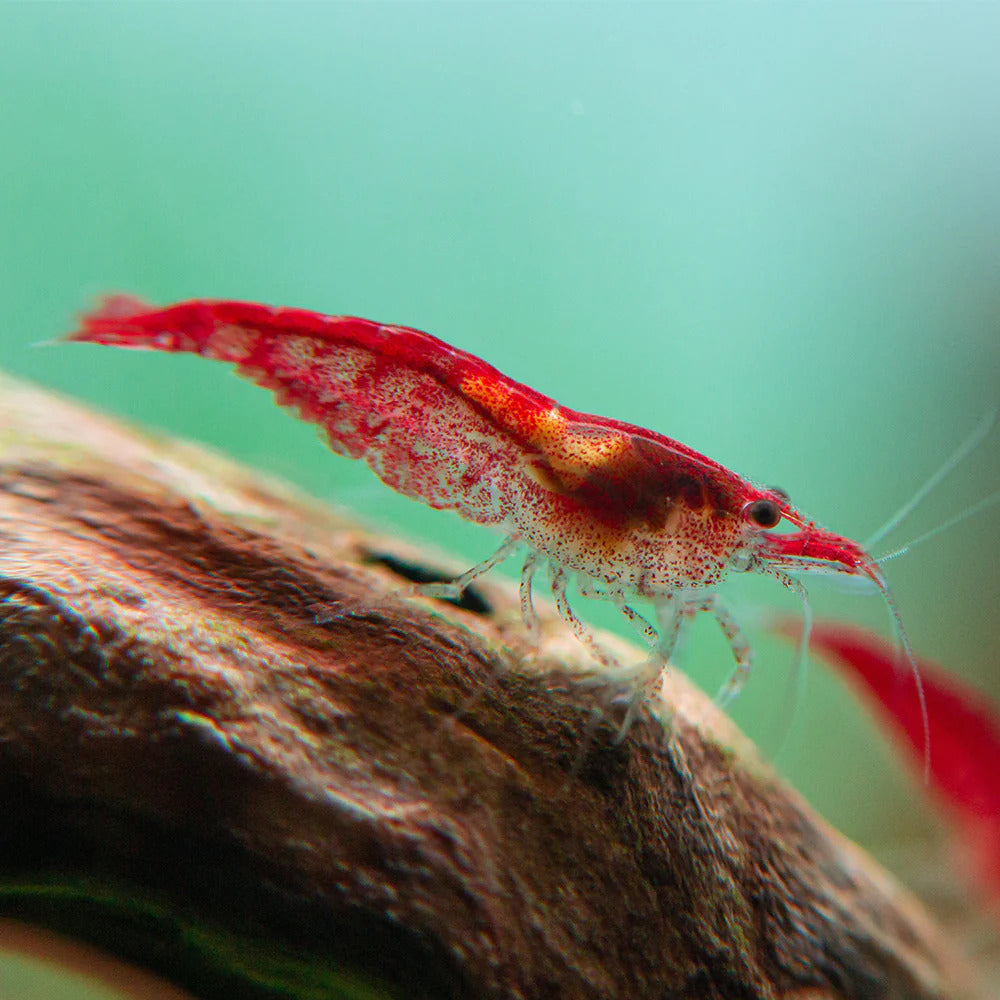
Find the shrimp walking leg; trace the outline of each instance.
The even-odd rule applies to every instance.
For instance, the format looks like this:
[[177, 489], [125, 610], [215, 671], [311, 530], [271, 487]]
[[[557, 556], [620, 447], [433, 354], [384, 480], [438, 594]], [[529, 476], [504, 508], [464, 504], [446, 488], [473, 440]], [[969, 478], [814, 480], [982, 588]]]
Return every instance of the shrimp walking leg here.
[[[665, 662], [660, 662], [655, 651], [649, 660], [633, 668], [624, 668], [601, 647], [592, 633], [570, 608], [567, 593], [568, 578], [564, 569], [556, 564], [551, 564], [552, 591], [559, 614], [570, 627], [574, 634], [604, 669], [603, 674], [594, 680], [612, 691], [610, 702], [620, 695], [623, 688], [628, 692], [626, 716], [614, 741], [620, 742], [624, 739], [641, 706], [648, 698], [656, 681], [660, 676]], [[620, 594], [620, 602], [612, 595], [594, 589], [591, 585], [585, 584], [580, 588], [583, 595], [608, 597], [621, 607], [628, 607]], [[622, 611], [631, 622], [628, 612], [639, 622], [645, 623], [654, 636], [656, 631], [629, 607], [627, 612]]]
[[623, 594], [619, 592], [612, 592], [608, 596], [617, 609], [636, 631], [654, 651], [658, 646], [660, 641], [660, 636], [656, 630], [643, 616], [638, 613], [627, 603]]
[[647, 660], [633, 667], [623, 668], [616, 665], [612, 676], [606, 678], [610, 686], [628, 689], [626, 713], [617, 737], [618, 742], [623, 739], [637, 716], [640, 706], [651, 698], [675, 648], [683, 625], [701, 611], [713, 616], [726, 637], [736, 663], [736, 668], [716, 697], [723, 707], [737, 696], [752, 668], [752, 649], [734, 617], [717, 595], [710, 594], [693, 598], [675, 595], [658, 600], [655, 604], [656, 618], [659, 631], [628, 605], [623, 592], [611, 590], [605, 591], [585, 584], [580, 587], [582, 595], [592, 597], [603, 597], [611, 601], [650, 646], [651, 654]]
[[658, 652], [667, 660], [672, 654], [684, 623], [700, 612], [706, 612], [712, 615], [725, 635], [736, 663], [736, 668], [720, 690], [716, 700], [724, 707], [737, 696], [752, 668], [752, 649], [733, 615], [715, 593], [691, 599], [680, 600], [672, 598], [657, 604], [657, 617], [661, 637]]
[[616, 737], [616, 743], [623, 740], [635, 719], [641, 706], [651, 698], [666, 666], [669, 653], [662, 650], [662, 639], [656, 628], [628, 604], [625, 594], [621, 590], [600, 588], [588, 580], [578, 585], [582, 597], [608, 599], [650, 647], [650, 657], [634, 666], [626, 667], [616, 664], [614, 674], [605, 678], [609, 688], [617, 690], [614, 697], [621, 697], [621, 691], [625, 692], [626, 712]]
[[685, 604], [675, 594], [656, 601], [655, 606], [656, 618], [659, 629], [659, 641], [656, 648], [657, 655], [666, 663], [674, 653], [679, 637], [682, 623], [685, 619], [684, 610]]
[[413, 586], [412, 592], [426, 597], [455, 599], [460, 597], [466, 588], [476, 579], [486, 573], [505, 560], [522, 544], [520, 534], [513, 534], [488, 558], [451, 581], [420, 584]]
[[652, 648], [656, 648], [659, 642], [659, 635], [654, 627], [628, 604], [624, 593], [619, 590], [601, 588], [592, 582], [581, 580], [578, 584], [578, 590], [582, 598], [608, 600], [613, 604], [639, 636]]
[[740, 692], [752, 668], [753, 652], [739, 625], [726, 606], [713, 594], [697, 604], [685, 606], [685, 614], [693, 614], [703, 610], [710, 613], [719, 625], [728, 641], [736, 663], [736, 668], [717, 694], [716, 699], [721, 708], [727, 706]]
[[628, 700], [625, 715], [615, 739], [616, 744], [622, 742], [635, 720], [642, 705], [652, 702], [653, 696], [668, 664], [667, 658], [662, 655], [658, 648], [654, 648], [649, 658], [640, 665], [635, 674], [635, 682]]
[[526, 628], [531, 635], [536, 635], [540, 628], [537, 614], [534, 608], [532, 597], [532, 588], [533, 580], [539, 564], [539, 554], [532, 549], [525, 559], [522, 568], [519, 590], [521, 616]]
[[551, 588], [557, 611], [578, 639], [605, 669], [612, 672], [618, 669], [618, 664], [603, 650], [591, 631], [575, 614], [569, 604], [567, 592], [568, 578], [566, 571], [556, 563], [551, 563]]
[[[648, 659], [633, 668], [626, 711], [616, 738], [616, 743], [624, 740], [642, 705], [651, 701], [663, 674], [668, 665], [679, 634], [681, 618], [677, 611], [677, 601], [673, 598], [664, 599], [655, 605], [656, 614], [659, 631], [625, 603], [624, 595], [612, 593], [608, 595], [624, 616], [649, 643], [651, 651]], [[669, 723], [660, 721], [669, 737]]]

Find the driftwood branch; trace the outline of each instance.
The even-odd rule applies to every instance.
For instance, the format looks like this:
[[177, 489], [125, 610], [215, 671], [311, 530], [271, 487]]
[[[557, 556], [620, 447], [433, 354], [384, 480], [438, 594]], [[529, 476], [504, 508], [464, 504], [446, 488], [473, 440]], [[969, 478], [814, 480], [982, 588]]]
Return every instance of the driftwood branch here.
[[914, 901], [776, 780], [734, 729], [678, 675], [664, 689], [675, 719], [669, 746], [652, 720], [643, 720], [616, 746], [612, 720], [593, 721], [594, 695], [571, 680], [583, 656], [549, 615], [540, 645], [521, 634], [513, 588], [492, 581], [464, 608], [403, 596], [405, 583], [441, 562], [370, 534], [282, 487], [195, 448], [144, 436], [30, 388], [4, 381], [0, 394], [0, 914], [55, 927], [139, 961], [203, 997], [874, 998], [960, 997], [960, 977], [947, 948]]

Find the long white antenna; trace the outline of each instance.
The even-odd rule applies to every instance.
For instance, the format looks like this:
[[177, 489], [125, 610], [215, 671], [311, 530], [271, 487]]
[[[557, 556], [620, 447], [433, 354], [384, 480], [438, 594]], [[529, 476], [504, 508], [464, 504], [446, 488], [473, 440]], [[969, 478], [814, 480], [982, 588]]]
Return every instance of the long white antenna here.
[[775, 577], [789, 590], [799, 597], [802, 613], [802, 625], [796, 645], [792, 669], [783, 700], [782, 723], [773, 757], [777, 758], [784, 750], [791, 734], [795, 707], [803, 703], [807, 672], [809, 645], [813, 624], [813, 615], [808, 593], [804, 585], [798, 580], [779, 571], [768, 573]]
[[959, 523], [975, 515], [1000, 502], [1000, 489], [955, 515], [942, 523], [883, 555], [873, 560], [876, 564], [881, 565], [904, 554], [917, 545], [953, 527]]
[[915, 656], [893, 596], [884, 578], [882, 578], [880, 588], [895, 626], [895, 631], [903, 654], [909, 666], [914, 681], [920, 709], [923, 732], [924, 780], [925, 785], [929, 785], [930, 776], [931, 742], [928, 709], [924, 690]]
[[971, 433], [945, 461], [898, 511], [864, 543], [864, 548], [868, 551], [899, 525], [936, 486], [969, 454], [986, 438], [996, 424], [1000, 413], [1000, 408], [995, 407], [986, 413]]

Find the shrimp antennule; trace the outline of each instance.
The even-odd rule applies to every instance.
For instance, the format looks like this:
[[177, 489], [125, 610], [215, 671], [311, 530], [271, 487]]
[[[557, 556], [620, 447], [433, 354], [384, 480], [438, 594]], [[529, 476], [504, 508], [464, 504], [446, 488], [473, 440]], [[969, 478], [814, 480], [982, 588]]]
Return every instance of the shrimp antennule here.
[[916, 546], [946, 531], [967, 519], [980, 513], [1000, 502], [1000, 489], [971, 505], [942, 523], [919, 535], [907, 542], [874, 559], [875, 564], [881, 565], [906, 553]]
[[970, 454], [981, 444], [994, 428], [1000, 416], [1000, 407], [994, 407], [984, 415], [973, 430], [932, 474], [903, 506], [898, 510], [875, 532], [864, 542], [863, 547], [869, 551], [903, 522], [924, 499]]

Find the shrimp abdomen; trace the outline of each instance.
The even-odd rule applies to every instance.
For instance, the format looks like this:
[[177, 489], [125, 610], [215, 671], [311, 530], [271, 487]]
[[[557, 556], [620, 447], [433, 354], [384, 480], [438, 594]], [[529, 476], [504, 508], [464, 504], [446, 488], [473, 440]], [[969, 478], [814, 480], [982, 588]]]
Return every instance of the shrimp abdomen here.
[[476, 523], [495, 524], [510, 520], [513, 487], [523, 453], [516, 442], [501, 430], [459, 388], [474, 368], [479, 377], [494, 371], [486, 364], [420, 331], [379, 324], [355, 317], [327, 316], [302, 310], [226, 301], [192, 301], [157, 310], [132, 297], [114, 296], [82, 320], [82, 328], [69, 339], [135, 348], [192, 353], [235, 364], [237, 371], [274, 392], [278, 401], [322, 428], [333, 451], [364, 460], [383, 481], [396, 490], [436, 508], [455, 509]]

